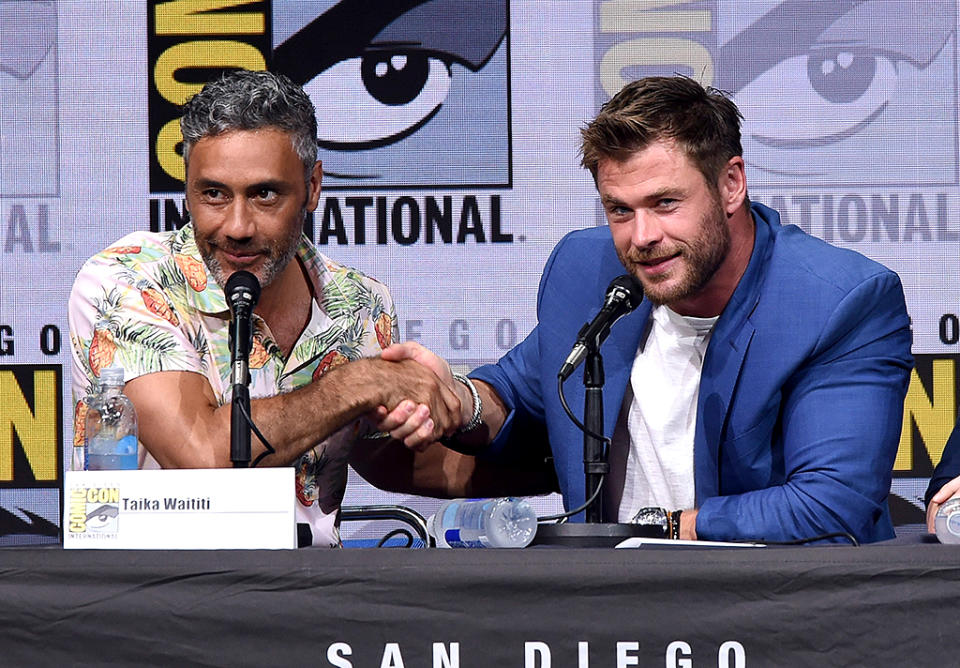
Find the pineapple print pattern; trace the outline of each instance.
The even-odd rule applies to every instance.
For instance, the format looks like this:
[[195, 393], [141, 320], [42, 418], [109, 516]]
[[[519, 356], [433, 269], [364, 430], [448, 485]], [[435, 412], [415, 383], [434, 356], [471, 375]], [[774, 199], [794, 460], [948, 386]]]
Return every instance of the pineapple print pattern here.
[[145, 281], [140, 281], [137, 285], [140, 289], [141, 297], [145, 306], [153, 313], [163, 318], [175, 326], [179, 326], [179, 320], [172, 308], [166, 301], [158, 290], [149, 286]]
[[94, 301], [94, 307], [97, 318], [92, 338], [87, 353], [89, 367], [95, 377], [99, 377], [101, 369], [111, 366], [116, 353], [115, 333], [119, 326], [118, 312], [121, 307], [121, 296], [116, 290], [112, 290]]
[[379, 345], [383, 350], [392, 344], [392, 324], [390, 316], [387, 313], [381, 312], [375, 323], [375, 329]]
[[206, 270], [202, 262], [195, 258], [183, 255], [175, 255], [175, 262], [183, 273], [192, 289], [197, 292], [203, 291], [207, 285], [207, 279]]
[[104, 368], [111, 366], [116, 352], [116, 345], [112, 333], [106, 329], [97, 329], [94, 332], [88, 353], [89, 364], [94, 376], [99, 377], [100, 371]]
[[74, 414], [74, 435], [73, 444], [75, 448], [83, 447], [85, 436], [85, 424], [88, 407], [85, 399], [81, 399], [76, 402]]
[[260, 369], [264, 367], [271, 358], [271, 353], [268, 349], [268, 346], [276, 347], [272, 341], [265, 341], [262, 331], [258, 329], [254, 334], [251, 349], [249, 356], [249, 367], [252, 369]]
[[343, 365], [349, 361], [347, 357], [338, 351], [335, 350], [330, 352], [322, 358], [320, 362], [316, 367], [312, 375], [312, 380], [319, 379], [327, 370]]
[[[82, 399], [94, 389], [101, 370], [112, 365], [124, 366], [128, 378], [160, 371], [190, 371], [204, 374], [221, 404], [230, 402], [229, 311], [221, 288], [210, 277], [196, 247], [191, 224], [178, 231], [162, 234], [135, 232], [89, 260], [79, 272], [69, 306], [75, 410], [74, 437], [82, 440]], [[366, 356], [374, 356], [397, 338], [396, 317], [388, 290], [378, 282], [322, 256], [305, 238], [297, 251], [317, 294], [309, 323], [286, 359], [263, 321], [254, 316], [254, 344], [250, 355], [251, 397], [258, 398], [289, 391], [317, 379], [332, 368]], [[328, 536], [336, 544], [335, 512], [343, 493], [349, 444], [369, 428], [363, 422], [348, 425], [298, 458], [295, 493], [302, 511], [314, 526], [314, 535]]]

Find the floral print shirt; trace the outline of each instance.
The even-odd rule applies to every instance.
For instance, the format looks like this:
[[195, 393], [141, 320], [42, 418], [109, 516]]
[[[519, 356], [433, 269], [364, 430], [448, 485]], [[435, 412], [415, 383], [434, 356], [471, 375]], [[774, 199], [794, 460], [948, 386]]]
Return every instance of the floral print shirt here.
[[[201, 260], [191, 224], [177, 231], [164, 233], [134, 232], [88, 260], [77, 274], [69, 304], [74, 409], [74, 469], [83, 468], [85, 397], [95, 391], [101, 369], [113, 366], [123, 367], [126, 380], [158, 371], [189, 371], [202, 374], [209, 382], [221, 406], [231, 401], [231, 356], [228, 339], [230, 316], [224, 293]], [[249, 361], [251, 399], [273, 396], [307, 384], [331, 368], [362, 357], [375, 356], [397, 338], [395, 308], [386, 286], [358, 272], [327, 259], [303, 236], [296, 253], [314, 286], [311, 319], [286, 359], [262, 319], [254, 313], [254, 339]], [[339, 546], [337, 514], [347, 480], [346, 462], [351, 442], [371, 431], [363, 419], [346, 425], [296, 460], [297, 521], [310, 523], [314, 545]], [[141, 447], [141, 468], [158, 468], [157, 462]]]

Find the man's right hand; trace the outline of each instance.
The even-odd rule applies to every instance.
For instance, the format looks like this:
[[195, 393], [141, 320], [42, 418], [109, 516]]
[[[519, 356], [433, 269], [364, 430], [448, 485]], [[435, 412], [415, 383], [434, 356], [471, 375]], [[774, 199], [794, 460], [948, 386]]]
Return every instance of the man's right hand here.
[[[416, 450], [421, 450], [437, 440], [436, 429], [437, 416], [426, 403], [418, 403], [411, 399], [404, 399], [391, 411], [381, 404], [369, 417], [381, 431], [387, 432], [395, 439]], [[432, 371], [440, 381], [444, 388], [455, 395], [459, 401], [459, 411], [451, 416], [455, 422], [450, 429], [448, 424], [439, 430], [448, 437], [472, 417], [473, 399], [466, 387], [454, 379], [450, 366], [445, 360], [420, 344], [412, 342], [391, 345], [382, 351], [381, 358], [387, 361], [396, 362], [413, 361]]]
[[[417, 344], [411, 344], [417, 346], [419, 359], [405, 352], [397, 351], [378, 360], [370, 360], [385, 376], [372, 382], [379, 383], [383, 394], [383, 402], [367, 415], [379, 430], [390, 433], [392, 438], [404, 442], [406, 446], [420, 449], [442, 437], [452, 435], [461, 425], [462, 403], [465, 399], [458, 394], [454, 386], [459, 384], [454, 380], [445, 362]], [[424, 363], [424, 352], [440, 361], [440, 365]], [[472, 408], [472, 396], [465, 398]]]

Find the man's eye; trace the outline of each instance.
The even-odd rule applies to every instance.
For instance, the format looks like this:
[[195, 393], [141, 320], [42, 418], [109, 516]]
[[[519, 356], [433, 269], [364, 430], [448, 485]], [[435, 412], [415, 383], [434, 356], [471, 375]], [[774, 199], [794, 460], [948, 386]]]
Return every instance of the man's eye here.
[[273, 201], [278, 197], [278, 193], [274, 190], [270, 189], [261, 189], [257, 194], [258, 198], [265, 201]]

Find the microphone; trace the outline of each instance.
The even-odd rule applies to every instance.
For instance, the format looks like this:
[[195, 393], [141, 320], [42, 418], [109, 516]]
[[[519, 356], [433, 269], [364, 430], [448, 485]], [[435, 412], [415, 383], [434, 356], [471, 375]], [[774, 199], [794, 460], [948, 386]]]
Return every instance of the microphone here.
[[643, 300], [643, 291], [641, 282], [631, 274], [625, 274], [613, 279], [607, 288], [603, 306], [593, 320], [583, 326], [578, 334], [577, 340], [558, 373], [560, 381], [565, 381], [583, 361], [591, 347], [597, 349], [609, 335], [610, 327], [620, 318], [635, 309]]
[[252, 346], [253, 332], [251, 316], [260, 296], [261, 288], [258, 280], [252, 273], [245, 271], [236, 271], [227, 280], [224, 291], [232, 316], [229, 332], [231, 351], [232, 385], [247, 385], [249, 381], [248, 371], [249, 353]]

